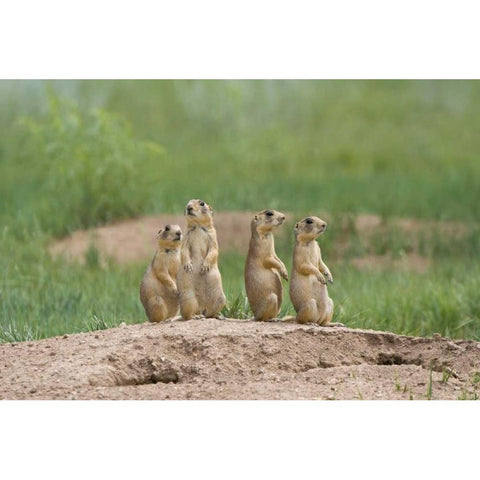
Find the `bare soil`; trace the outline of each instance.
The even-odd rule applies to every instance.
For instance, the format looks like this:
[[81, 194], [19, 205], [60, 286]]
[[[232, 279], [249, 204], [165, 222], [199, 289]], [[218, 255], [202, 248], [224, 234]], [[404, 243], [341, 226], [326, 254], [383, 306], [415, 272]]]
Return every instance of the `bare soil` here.
[[426, 273], [431, 264], [430, 258], [423, 257], [413, 252], [408, 254], [404, 255], [399, 258], [394, 258], [391, 254], [377, 255], [366, 255], [362, 257], [354, 258], [351, 261], [354, 266], [361, 270], [368, 271], [394, 270], [401, 271], [408, 271], [421, 274]]
[[[93, 245], [97, 248], [103, 258], [108, 257], [120, 264], [124, 264], [152, 259], [151, 258], [155, 249], [155, 235], [160, 228], [168, 224], [179, 224], [184, 230], [185, 224], [184, 215], [158, 215], [129, 220], [84, 231], [78, 231], [67, 237], [53, 243], [48, 250], [54, 256], [62, 256], [68, 260], [75, 260], [83, 264], [87, 250]], [[254, 212], [220, 212], [215, 214], [214, 220], [217, 232], [219, 247], [221, 251], [236, 250], [247, 251], [250, 235], [250, 222]], [[291, 216], [287, 216], [287, 221], [291, 220]]]
[[[184, 219], [182, 215], [159, 215], [133, 219], [84, 231], [78, 231], [63, 239], [55, 241], [48, 249], [53, 256], [63, 256], [66, 260], [84, 263], [87, 251], [93, 245], [99, 252], [102, 261], [109, 258], [120, 264], [149, 261], [155, 249], [155, 235], [159, 228], [167, 224], [178, 224], [184, 227]], [[254, 212], [219, 212], [215, 214], [215, 224], [217, 231], [220, 251], [235, 250], [247, 253], [250, 234], [250, 222]], [[359, 268], [376, 270], [391, 269], [413, 271], [417, 273], [425, 273], [430, 266], [430, 259], [420, 256], [414, 247], [412, 252], [407, 252], [399, 259], [393, 258], [391, 254], [376, 255], [369, 252], [361, 257], [353, 259], [353, 264]], [[421, 231], [432, 230], [446, 232], [450, 235], [464, 235], [466, 226], [460, 223], [427, 221], [412, 219], [395, 219], [390, 221], [392, 225], [405, 233], [415, 235]], [[376, 236], [385, 234], [387, 226], [379, 215], [359, 215], [352, 218], [353, 226], [365, 245], [371, 244]], [[340, 229], [345, 231], [344, 239], [341, 235], [336, 245], [335, 252], [338, 258], [343, 258], [351, 243], [351, 227], [346, 220], [344, 225], [339, 225]], [[287, 222], [293, 222], [293, 214], [287, 214]], [[329, 220], [329, 213], [321, 213], [322, 218]], [[278, 234], [290, 234], [292, 233], [284, 231]]]
[[480, 396], [480, 342], [456, 341], [438, 336], [431, 338], [418, 338], [377, 331], [280, 323], [266, 323], [229, 319], [204, 319], [156, 324], [146, 323], [93, 332], [62, 336], [43, 340], [0, 345], [0, 399], [262, 399], [330, 399], [472, 399]]

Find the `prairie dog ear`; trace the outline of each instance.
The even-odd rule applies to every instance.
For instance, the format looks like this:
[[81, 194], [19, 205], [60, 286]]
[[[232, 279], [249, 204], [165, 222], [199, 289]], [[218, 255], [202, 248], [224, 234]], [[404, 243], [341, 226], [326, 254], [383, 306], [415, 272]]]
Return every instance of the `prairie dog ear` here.
[[299, 223], [296, 223], [295, 225], [295, 229], [296, 231], [299, 227]]
[[157, 239], [159, 239], [160, 238], [162, 233], [163, 233], [163, 229], [160, 229], [157, 233], [155, 237]]
[[255, 222], [256, 221], [258, 221], [258, 217], [256, 214], [254, 217]]

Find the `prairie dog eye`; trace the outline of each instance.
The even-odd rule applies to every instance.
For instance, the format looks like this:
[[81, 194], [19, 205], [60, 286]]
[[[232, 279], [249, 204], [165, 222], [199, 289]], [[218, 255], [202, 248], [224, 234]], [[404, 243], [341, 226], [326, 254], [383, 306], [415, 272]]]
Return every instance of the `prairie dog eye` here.
[[268, 211], [267, 210], [266, 215], [270, 217], [274, 215], [272, 211]]
[[310, 218], [307, 218], [306, 221], [307, 224], [312, 224], [313, 222], [314, 221]]
[[170, 231], [170, 226], [167, 225], [165, 228], [165, 231]]
[[201, 201], [199, 204], [201, 205], [199, 206], [203, 206], [201, 207], [205, 206], [205, 202]]

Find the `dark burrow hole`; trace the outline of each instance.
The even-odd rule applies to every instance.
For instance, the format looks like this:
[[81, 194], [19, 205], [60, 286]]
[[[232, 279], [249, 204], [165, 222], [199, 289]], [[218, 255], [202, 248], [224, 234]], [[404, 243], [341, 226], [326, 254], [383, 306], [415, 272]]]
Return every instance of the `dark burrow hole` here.
[[407, 363], [411, 363], [412, 362], [407, 362], [401, 355], [394, 353], [383, 352], [379, 352], [376, 363], [379, 365], [402, 365]]
[[151, 383], [155, 384], [158, 383], [178, 383], [179, 379], [178, 373], [176, 371], [167, 369], [168, 370], [157, 371], [152, 373], [150, 376]]
[[164, 383], [178, 383], [181, 379], [177, 368], [169, 361], [161, 357], [157, 358], [146, 357], [127, 363], [120, 357], [112, 355], [108, 359], [114, 368], [113, 375], [114, 381], [116, 386], [141, 385]]
[[152, 372], [147, 372], [139, 374], [138, 373], [117, 371], [114, 375], [115, 379], [115, 383], [117, 386], [144, 385], [162, 383], [179, 383], [179, 375], [175, 370], [168, 368], [166, 369], [156, 370]]

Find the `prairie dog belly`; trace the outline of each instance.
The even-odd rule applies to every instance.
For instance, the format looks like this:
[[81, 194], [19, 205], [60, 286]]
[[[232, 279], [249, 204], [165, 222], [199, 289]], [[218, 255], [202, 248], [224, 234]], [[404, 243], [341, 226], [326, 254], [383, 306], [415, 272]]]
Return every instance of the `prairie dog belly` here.
[[206, 256], [208, 251], [209, 241], [209, 234], [201, 229], [197, 228], [187, 234], [190, 247], [190, 256], [193, 267], [195, 271], [199, 270]]
[[327, 287], [323, 284], [312, 274], [306, 275], [293, 271], [290, 286], [290, 297], [293, 305], [296, 310], [300, 309], [308, 301], [313, 298], [318, 302], [325, 302], [328, 297]]
[[283, 291], [282, 288], [281, 277], [277, 272], [271, 269], [267, 269], [262, 266], [256, 264], [247, 266], [246, 270], [249, 280], [246, 284], [247, 293], [252, 296], [263, 295], [266, 289], [274, 291], [278, 296]]

